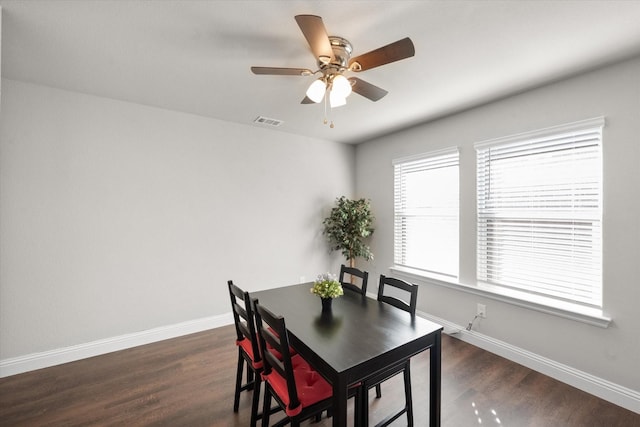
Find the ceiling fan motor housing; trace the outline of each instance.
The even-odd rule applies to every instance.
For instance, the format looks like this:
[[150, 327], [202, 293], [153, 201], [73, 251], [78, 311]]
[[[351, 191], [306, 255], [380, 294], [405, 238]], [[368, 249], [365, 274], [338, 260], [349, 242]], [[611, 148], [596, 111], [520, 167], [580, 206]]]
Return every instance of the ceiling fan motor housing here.
[[339, 72], [347, 68], [353, 50], [350, 42], [342, 37], [334, 36], [329, 36], [330, 45], [334, 54], [334, 60], [331, 62], [323, 62], [321, 58], [318, 61], [318, 65], [320, 69], [331, 68]]

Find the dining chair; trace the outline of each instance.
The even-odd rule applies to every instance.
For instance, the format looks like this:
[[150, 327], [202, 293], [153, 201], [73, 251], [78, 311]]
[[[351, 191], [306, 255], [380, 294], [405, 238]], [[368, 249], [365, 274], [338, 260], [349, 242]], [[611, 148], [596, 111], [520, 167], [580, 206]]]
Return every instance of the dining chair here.
[[[228, 286], [236, 332], [236, 344], [238, 348], [238, 358], [233, 410], [238, 413], [240, 395], [242, 391], [253, 390], [251, 417], [251, 427], [255, 427], [261, 414], [258, 414], [259, 398], [263, 365], [255, 327], [255, 318], [251, 300], [249, 294], [233, 284], [232, 280], [228, 280]], [[247, 366], [246, 383], [242, 384], [243, 371], [245, 365]]]
[[[408, 426], [413, 426], [413, 412], [411, 388], [410, 365], [410, 359], [389, 367], [367, 379], [363, 382], [362, 401], [362, 415], [363, 425], [368, 425], [368, 393], [371, 388], [376, 387], [376, 398], [381, 398], [381, 383], [402, 372], [404, 377], [405, 399], [405, 407], [398, 412], [389, 416], [375, 426], [380, 427], [388, 425], [405, 413], [407, 414]], [[407, 312], [413, 317], [415, 316], [417, 301], [418, 286], [399, 279], [380, 275], [377, 300], [383, 302]], [[387, 291], [392, 288], [392, 292], [385, 292], [385, 286]]]
[[[347, 289], [359, 293], [363, 296], [367, 296], [366, 295], [368, 276], [368, 272], [360, 270], [356, 268], [346, 266], [342, 263], [339, 276], [339, 281], [344, 289]], [[360, 286], [357, 285], [359, 281]]]
[[[290, 423], [294, 427], [299, 426], [302, 421], [314, 417], [318, 420], [323, 410], [330, 410], [332, 405], [332, 387], [301, 355], [282, 350], [290, 348], [288, 334], [284, 318], [275, 314], [255, 300], [255, 311], [259, 345], [263, 352], [264, 369], [262, 375], [265, 387], [262, 422], [262, 427], [268, 427], [272, 397], [285, 413], [286, 417], [273, 425], [278, 427]], [[349, 397], [355, 396], [354, 422], [356, 426], [360, 426], [360, 394], [361, 390], [360, 385], [349, 389]]]

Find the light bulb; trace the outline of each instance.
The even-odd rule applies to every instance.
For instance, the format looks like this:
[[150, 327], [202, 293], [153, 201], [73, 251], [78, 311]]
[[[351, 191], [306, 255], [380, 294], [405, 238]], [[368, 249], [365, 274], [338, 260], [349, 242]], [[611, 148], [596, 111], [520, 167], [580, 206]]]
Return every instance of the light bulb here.
[[351, 84], [348, 79], [342, 75], [338, 75], [333, 78], [331, 92], [336, 92], [336, 96], [343, 98], [345, 98], [352, 92], [352, 88]]
[[317, 103], [321, 102], [324, 96], [326, 89], [326, 85], [324, 81], [320, 79], [318, 79], [311, 84], [306, 92], [306, 96], [314, 102]]
[[332, 108], [334, 108], [346, 105], [346, 98], [341, 96], [337, 93], [335, 89], [332, 89], [329, 96], [331, 109]]

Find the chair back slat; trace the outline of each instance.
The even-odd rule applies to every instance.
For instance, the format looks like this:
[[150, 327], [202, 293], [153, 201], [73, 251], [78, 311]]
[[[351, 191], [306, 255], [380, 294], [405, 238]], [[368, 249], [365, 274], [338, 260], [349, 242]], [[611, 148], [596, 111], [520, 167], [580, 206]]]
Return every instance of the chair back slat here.
[[[417, 298], [418, 286], [402, 280], [382, 275], [380, 275], [380, 278], [378, 290], [378, 301], [381, 301], [408, 312], [413, 316], [415, 316], [417, 304]], [[385, 294], [385, 286], [391, 287], [408, 293], [409, 302], [398, 297]]]
[[[260, 305], [258, 300], [254, 301], [256, 312], [255, 311], [258, 333], [259, 343], [264, 355], [264, 371], [265, 375], [270, 375], [272, 369], [285, 379], [287, 386], [290, 401], [289, 406], [293, 409], [300, 404], [294, 377], [291, 355], [289, 351], [290, 345], [285, 320], [282, 316], [277, 316], [265, 307]], [[280, 354], [281, 359], [279, 359], [274, 351]], [[267, 342], [271, 347], [267, 346]]]
[[[359, 293], [364, 296], [366, 295], [367, 286], [368, 278], [368, 272], [357, 269], [358, 268], [348, 267], [343, 264], [340, 270], [339, 281], [344, 289], [345, 289]], [[360, 282], [360, 286], [357, 285], [356, 282]]]
[[228, 285], [235, 327], [238, 341], [247, 338], [251, 343], [253, 354], [253, 359], [256, 363], [261, 361], [259, 346], [256, 331], [255, 316], [253, 311], [252, 304], [249, 293], [244, 291], [234, 284], [230, 279]]
[[[237, 315], [245, 321], [249, 320], [248, 319], [248, 314], [246, 310], [242, 305], [238, 304], [237, 298], [234, 304], [234, 310]], [[242, 301], [243, 301], [244, 296], [240, 297], [242, 298], [238, 298]]]
[[[279, 357], [270, 350], [263, 351], [263, 357], [266, 361], [264, 366], [269, 365], [269, 373], [271, 369], [274, 369], [278, 374], [284, 378], [286, 378], [286, 369], [283, 361], [281, 360], [282, 356]], [[281, 354], [280, 349], [280, 339], [267, 328], [264, 333], [266, 335], [261, 335], [261, 330], [258, 326], [260, 348], [269, 348], [269, 346]]]
[[251, 332], [246, 322], [240, 322], [239, 324], [238, 322], [237, 328], [240, 330], [241, 334], [244, 338], [246, 338], [250, 339], [251, 335]]

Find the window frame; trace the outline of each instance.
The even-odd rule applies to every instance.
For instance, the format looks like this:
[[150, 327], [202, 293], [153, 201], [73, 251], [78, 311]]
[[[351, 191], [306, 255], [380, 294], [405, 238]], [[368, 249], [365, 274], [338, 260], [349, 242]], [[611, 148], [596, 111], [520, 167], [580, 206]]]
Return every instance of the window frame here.
[[[459, 209], [460, 191], [460, 155], [458, 147], [451, 147], [396, 159], [392, 161], [394, 172], [394, 195], [393, 234], [394, 252], [393, 257], [394, 267], [406, 271], [413, 271], [419, 274], [449, 280], [457, 280], [459, 276], [459, 229], [460, 213]], [[425, 219], [430, 216], [425, 213], [421, 215], [414, 212], [408, 213], [406, 206], [405, 179], [409, 173], [440, 169], [446, 167], [455, 167], [456, 178], [455, 182], [456, 192], [454, 206], [441, 206], [434, 208], [440, 212], [455, 212], [455, 254], [456, 258], [454, 271], [451, 269], [433, 268], [424, 264], [414, 265], [407, 265], [406, 240], [405, 233], [399, 232], [406, 229], [406, 221], [408, 217]], [[441, 221], [449, 215], [444, 214], [439, 219]], [[426, 212], [434, 212], [426, 210], [422, 210]]]
[[[605, 122], [603, 117], [591, 119], [481, 142], [474, 144], [476, 151], [476, 165], [477, 169], [476, 190], [477, 207], [476, 218], [477, 229], [476, 256], [476, 276], [478, 287], [507, 296], [531, 301], [546, 306], [592, 314], [596, 316], [602, 316], [602, 294], [604, 285], [602, 271], [602, 219], [603, 149], [603, 140], [602, 135]], [[598, 287], [589, 301], [578, 298], [569, 301], [566, 296], [562, 297], [553, 296], [551, 292], [534, 292], [523, 285], [513, 286], [500, 281], [494, 283], [486, 279], [492, 272], [487, 272], [485, 262], [490, 255], [483, 249], [483, 245], [489, 246], [483, 225], [483, 221], [491, 218], [492, 213], [482, 208], [483, 198], [486, 194], [486, 189], [482, 185], [489, 185], [487, 181], [490, 172], [484, 177], [481, 163], [481, 153], [492, 148], [501, 149], [520, 144], [534, 144], [550, 141], [561, 136], [584, 133], [593, 132], [598, 135], [596, 145], [599, 165], [597, 186], [598, 196], [597, 206], [590, 215], [588, 221], [595, 223], [594, 230], [594, 251], [598, 252], [595, 256], [599, 263], [593, 277]], [[576, 221], [583, 219], [578, 216], [572, 218]], [[499, 217], [506, 209], [495, 215]], [[562, 214], [557, 214], [559, 219]], [[512, 219], [518, 219], [515, 215]], [[530, 222], [536, 223], [535, 219]]]

